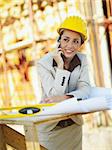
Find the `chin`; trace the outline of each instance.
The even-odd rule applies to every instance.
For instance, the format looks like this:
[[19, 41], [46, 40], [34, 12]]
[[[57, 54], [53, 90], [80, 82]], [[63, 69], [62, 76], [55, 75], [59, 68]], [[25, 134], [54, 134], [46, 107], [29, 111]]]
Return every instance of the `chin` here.
[[64, 54], [65, 58], [73, 58], [75, 56], [73, 55], [69, 55], [65, 54], [65, 56]]

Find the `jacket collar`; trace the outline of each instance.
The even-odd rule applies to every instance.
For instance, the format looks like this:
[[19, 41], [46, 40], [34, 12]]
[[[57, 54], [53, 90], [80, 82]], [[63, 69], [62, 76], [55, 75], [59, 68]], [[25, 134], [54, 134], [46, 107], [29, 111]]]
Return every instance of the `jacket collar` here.
[[[77, 57], [77, 53], [73, 58], [71, 62], [70, 61], [70, 65], [68, 71], [72, 72], [79, 64], [81, 67], [81, 62], [78, 56]], [[53, 58], [53, 67], [57, 66], [57, 64], [55, 60]]]

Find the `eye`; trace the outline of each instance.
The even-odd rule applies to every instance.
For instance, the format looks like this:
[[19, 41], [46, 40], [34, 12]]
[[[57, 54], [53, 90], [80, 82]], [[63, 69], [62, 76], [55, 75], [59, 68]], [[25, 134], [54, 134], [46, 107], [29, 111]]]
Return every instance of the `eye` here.
[[77, 44], [79, 43], [79, 40], [74, 40], [74, 43]]
[[68, 42], [68, 39], [64, 38], [66, 39], [62, 39], [67, 42]]

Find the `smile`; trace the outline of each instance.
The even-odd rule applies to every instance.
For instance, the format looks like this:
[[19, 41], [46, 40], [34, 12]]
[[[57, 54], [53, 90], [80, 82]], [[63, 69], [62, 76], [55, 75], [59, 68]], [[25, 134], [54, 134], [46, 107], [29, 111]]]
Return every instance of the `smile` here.
[[74, 51], [69, 50], [65, 50], [66, 53], [72, 53]]

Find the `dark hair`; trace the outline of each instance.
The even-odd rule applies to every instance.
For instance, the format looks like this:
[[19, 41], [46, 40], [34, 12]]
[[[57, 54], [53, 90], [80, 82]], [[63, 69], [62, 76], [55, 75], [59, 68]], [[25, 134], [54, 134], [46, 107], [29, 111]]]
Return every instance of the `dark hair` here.
[[[62, 34], [63, 36], [64, 29], [60, 34], [57, 40], [59, 43], [61, 39]], [[81, 44], [85, 43], [84, 42], [83, 36], [80, 34], [81, 38]]]
[[85, 43], [84, 42], [84, 40], [82, 36], [81, 37], [81, 44]]
[[62, 34], [63, 34], [64, 30], [60, 33], [60, 34], [57, 41], [60, 42]]

